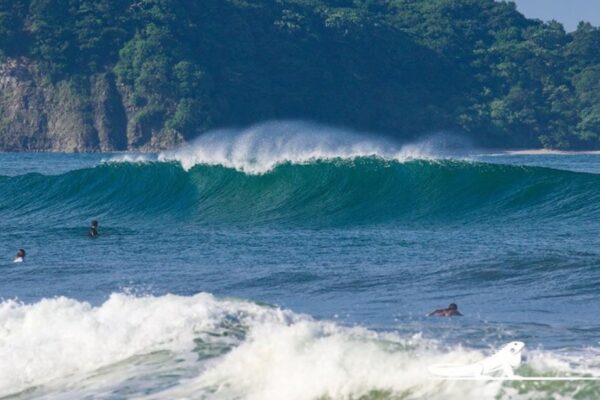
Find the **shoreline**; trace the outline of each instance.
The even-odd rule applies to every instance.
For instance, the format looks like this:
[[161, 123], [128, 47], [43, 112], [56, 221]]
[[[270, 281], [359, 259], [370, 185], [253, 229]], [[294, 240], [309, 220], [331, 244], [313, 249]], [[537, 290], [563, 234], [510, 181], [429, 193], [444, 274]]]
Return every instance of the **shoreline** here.
[[488, 154], [509, 155], [600, 155], [600, 150], [565, 150], [543, 149], [519, 149], [507, 150], [505, 149], [501, 150], [493, 150]]
[[[0, 154], [78, 154], [82, 155], [101, 154], [141, 155], [146, 155], [157, 154], [164, 151], [174, 150], [178, 146], [171, 147], [152, 149], [145, 148], [137, 149], [102, 151], [90, 149], [91, 150], [75, 151], [48, 149], [36, 149], [14, 150], [0, 149]], [[474, 152], [483, 155], [572, 155], [600, 155], [600, 150], [564, 150], [539, 148], [523, 149], [481, 148], [470, 149], [462, 150], [468, 153]], [[188, 145], [190, 142], [186, 142]]]

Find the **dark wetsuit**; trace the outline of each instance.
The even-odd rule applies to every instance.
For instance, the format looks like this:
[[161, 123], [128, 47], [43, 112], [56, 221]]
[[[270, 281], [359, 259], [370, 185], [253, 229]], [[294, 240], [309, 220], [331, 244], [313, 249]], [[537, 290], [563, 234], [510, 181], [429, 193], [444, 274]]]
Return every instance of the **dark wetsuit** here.
[[438, 309], [427, 315], [430, 316], [437, 316], [441, 317], [458, 316], [464, 316], [456, 309], [452, 309], [449, 308], [445, 309]]

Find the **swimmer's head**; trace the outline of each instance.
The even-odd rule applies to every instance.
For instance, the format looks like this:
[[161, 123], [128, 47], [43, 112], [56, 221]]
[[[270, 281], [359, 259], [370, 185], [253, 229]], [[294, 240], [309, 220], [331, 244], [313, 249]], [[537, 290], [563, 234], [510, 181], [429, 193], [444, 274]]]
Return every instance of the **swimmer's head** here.
[[17, 252], [16, 256], [19, 257], [24, 258], [26, 254], [25, 250], [23, 249], [19, 249]]
[[97, 228], [98, 226], [98, 221], [96, 220], [92, 220], [91, 223], [91, 227]]
[[451, 303], [450, 305], [449, 303], [448, 309], [451, 310], [456, 310], [458, 309], [457, 304], [453, 303]]

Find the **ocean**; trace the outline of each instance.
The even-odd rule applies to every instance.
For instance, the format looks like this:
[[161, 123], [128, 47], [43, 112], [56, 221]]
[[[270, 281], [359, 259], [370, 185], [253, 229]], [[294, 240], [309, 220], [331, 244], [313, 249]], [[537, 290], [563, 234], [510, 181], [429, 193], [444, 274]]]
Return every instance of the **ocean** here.
[[[600, 154], [495, 154], [477, 149], [452, 136], [436, 135], [403, 145], [386, 138], [298, 122], [273, 122], [247, 128], [215, 131], [182, 148], [156, 154], [107, 154], [0, 153], [0, 397], [10, 399], [273, 399], [600, 399], [600, 381], [527, 382], [519, 381], [461, 381], [436, 379], [427, 369], [438, 363], [469, 364], [487, 357], [512, 340], [525, 342], [524, 363], [514, 372], [524, 376], [600, 376]], [[450, 318], [426, 317], [429, 312], [456, 302], [464, 317]], [[91, 219], [99, 220], [99, 236], [91, 239], [87, 233]], [[12, 263], [19, 247], [28, 252], [24, 263]]]

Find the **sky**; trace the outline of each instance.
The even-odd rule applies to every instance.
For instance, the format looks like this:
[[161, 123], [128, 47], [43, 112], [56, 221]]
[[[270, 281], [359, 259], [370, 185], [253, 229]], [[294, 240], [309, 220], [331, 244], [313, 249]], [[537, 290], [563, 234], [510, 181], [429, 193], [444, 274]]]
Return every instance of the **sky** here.
[[529, 18], [536, 18], [546, 21], [554, 19], [560, 22], [564, 25], [567, 32], [575, 30], [579, 21], [583, 20], [591, 23], [595, 26], [600, 26], [600, 0], [513, 0], [517, 5], [518, 10], [523, 14]]

